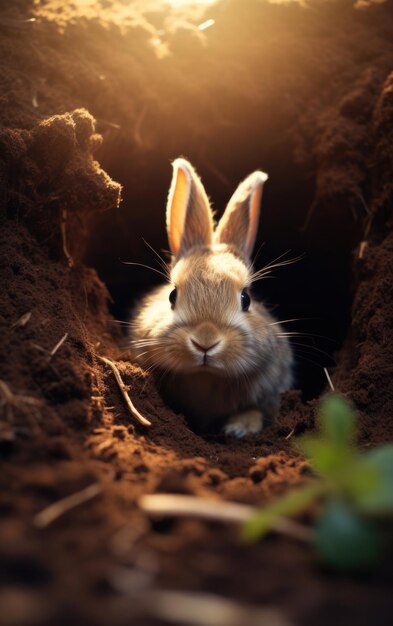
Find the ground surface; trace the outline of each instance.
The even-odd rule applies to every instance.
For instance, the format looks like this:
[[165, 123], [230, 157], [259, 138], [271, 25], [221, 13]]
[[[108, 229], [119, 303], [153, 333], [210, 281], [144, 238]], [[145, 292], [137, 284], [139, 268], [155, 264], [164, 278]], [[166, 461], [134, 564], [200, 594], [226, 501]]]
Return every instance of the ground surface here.
[[[366, 578], [338, 577], [322, 570], [304, 545], [275, 534], [259, 545], [243, 545], [235, 529], [190, 520], [150, 522], [136, 505], [140, 494], [156, 492], [187, 493], [260, 505], [295, 484], [309, 480], [308, 467], [287, 438], [313, 428], [316, 400], [305, 402], [300, 391], [286, 393], [278, 423], [259, 436], [240, 442], [193, 434], [184, 420], [163, 405], [148, 375], [127, 361], [122, 334], [108, 311], [109, 289], [118, 315], [150, 284], [146, 274], [128, 274], [116, 259], [145, 260], [141, 233], [157, 247], [165, 247], [162, 207], [170, 174], [168, 161], [182, 152], [195, 162], [217, 204], [222, 203], [242, 176], [259, 166], [269, 171], [272, 181], [262, 222], [271, 254], [291, 248], [307, 252], [308, 262], [266, 293], [285, 317], [324, 316], [331, 336], [340, 344], [331, 373], [335, 387], [350, 396], [359, 410], [361, 447], [393, 440], [392, 339], [393, 330], [392, 255], [393, 78], [392, 3], [355, 11], [352, 2], [311, 3], [311, 8], [249, 1], [239, 17], [239, 2], [222, 2], [199, 15], [172, 14], [151, 7], [143, 13], [116, 2], [88, 4], [19, 1], [0, 11], [0, 179], [1, 183], [0, 438], [0, 607], [6, 626], [157, 624], [163, 601], [153, 591], [173, 589], [220, 594], [254, 610], [232, 620], [235, 625], [255, 621], [255, 608], [274, 611], [257, 619], [270, 624], [390, 624], [392, 572], [388, 562]], [[45, 528], [36, 528], [34, 516], [48, 505], [93, 484], [101, 488], [95, 497]], [[134, 423], [127, 412], [110, 370], [96, 356], [114, 357], [137, 405], [153, 422], [149, 431]], [[320, 363], [298, 371], [308, 399], [318, 395], [323, 386]], [[211, 16], [216, 26], [202, 32], [196, 25]]]

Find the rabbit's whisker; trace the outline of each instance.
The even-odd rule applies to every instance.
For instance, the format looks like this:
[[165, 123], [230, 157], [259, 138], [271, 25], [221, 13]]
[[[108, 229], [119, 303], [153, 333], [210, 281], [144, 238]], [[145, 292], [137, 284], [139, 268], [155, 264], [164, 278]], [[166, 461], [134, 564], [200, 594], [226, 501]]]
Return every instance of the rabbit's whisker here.
[[250, 282], [255, 282], [260, 279], [268, 277], [272, 270], [281, 267], [293, 264], [303, 259], [305, 255], [300, 255], [291, 259], [284, 260], [280, 262], [278, 262], [281, 258], [285, 256], [290, 251], [287, 251], [281, 255], [265, 266], [259, 270], [250, 275]]
[[156, 344], [160, 343], [164, 344], [168, 342], [166, 338], [154, 337], [148, 337], [144, 338], [135, 340], [130, 340], [130, 345], [151, 344]]
[[316, 352], [326, 357], [330, 360], [335, 364], [336, 362], [332, 355], [331, 355], [323, 350], [314, 346], [304, 344], [296, 342], [290, 341], [291, 346], [296, 346], [296, 350], [300, 350], [299, 349], [303, 350], [306, 354], [312, 352], [310, 353]]
[[162, 276], [166, 281], [169, 277], [161, 271], [156, 268], [154, 268], [145, 264], [136, 262], [127, 262], [120, 259], [121, 263], [125, 264], [126, 265], [137, 266], [145, 268], [155, 272]]
[[155, 345], [162, 342], [163, 341], [158, 339], [150, 340], [146, 339], [148, 340], [137, 340], [130, 342], [130, 345], [134, 346], [143, 345]]
[[[156, 351], [161, 349], [161, 346], [157, 346], [157, 347], [150, 348], [150, 349], [143, 352], [135, 356], [134, 358], [137, 359], [147, 354], [151, 354], [152, 352], [156, 352]], [[146, 361], [148, 360], [147, 358]]]
[[272, 322], [274, 323], [269, 323], [269, 326], [273, 326], [277, 325], [282, 324], [293, 322], [301, 321], [305, 319], [312, 319], [310, 318], [292, 318], [284, 320], [283, 320]]
[[277, 334], [276, 336], [281, 337], [302, 337], [314, 339], [314, 338], [323, 339], [330, 342], [334, 343], [338, 343], [336, 341], [326, 336], [312, 333], [299, 332], [295, 331], [285, 331]]
[[157, 251], [143, 238], [142, 239], [144, 242], [151, 250], [156, 256], [159, 260], [160, 265], [166, 275], [167, 278], [170, 282], [170, 270], [169, 266]]
[[297, 359], [310, 363], [315, 366], [321, 369], [323, 369], [323, 365], [322, 367], [321, 364], [309, 358], [308, 358], [302, 354], [301, 353], [299, 354], [296, 349], [294, 349]]

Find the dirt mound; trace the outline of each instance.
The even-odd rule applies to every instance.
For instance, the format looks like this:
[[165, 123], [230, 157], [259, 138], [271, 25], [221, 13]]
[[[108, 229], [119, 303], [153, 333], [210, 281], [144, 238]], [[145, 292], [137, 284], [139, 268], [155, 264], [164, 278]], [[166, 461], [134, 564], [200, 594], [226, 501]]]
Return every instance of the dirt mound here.
[[[0, 505], [0, 601], [7, 626], [82, 624], [113, 625], [162, 623], [154, 615], [152, 590], [163, 588], [213, 592], [254, 605], [274, 607], [281, 622], [308, 624], [389, 623], [391, 567], [385, 565], [370, 577], [356, 580], [325, 575], [304, 546], [276, 535], [259, 545], [244, 546], [233, 529], [187, 520], [149, 522], [136, 505], [139, 495], [149, 492], [188, 493], [248, 503], [262, 503], [292, 485], [308, 480], [308, 466], [291, 444], [292, 437], [313, 427], [315, 402], [305, 402], [301, 390], [285, 394], [278, 422], [260, 435], [241, 442], [195, 435], [182, 417], [165, 407], [148, 374], [128, 362], [121, 333], [108, 311], [109, 287], [120, 312], [148, 285], [145, 274], [125, 274], [114, 261], [119, 255], [145, 261], [139, 239], [149, 226], [153, 245], [163, 246], [163, 222], [155, 224], [168, 182], [167, 161], [185, 151], [196, 162], [215, 200], [222, 202], [239, 178], [256, 167], [266, 167], [275, 182], [267, 193], [263, 230], [272, 255], [289, 247], [308, 253], [309, 261], [265, 291], [266, 298], [281, 303], [283, 317], [323, 315], [333, 321], [329, 331], [342, 344], [332, 376], [335, 387], [351, 396], [359, 410], [361, 446], [392, 440], [392, 193], [393, 138], [391, 10], [390, 3], [355, 12], [351, 2], [310, 3], [309, 7], [250, 2], [239, 11], [239, 2], [219, 2], [197, 17], [112, 2], [92, 4], [32, 3], [24, 0], [10, 5], [0, 13], [0, 84], [3, 102], [0, 115], [0, 281], [2, 292], [0, 319], [0, 453], [2, 498]], [[34, 524], [36, 514], [54, 501], [93, 486], [93, 497], [43, 529]], [[127, 413], [111, 370], [98, 359], [99, 354], [115, 359], [136, 405], [153, 423], [147, 431]], [[311, 368], [300, 373], [309, 397], [317, 395], [323, 384]], [[205, 18], [215, 19], [215, 26], [203, 32], [197, 24]], [[97, 267], [106, 284], [85, 264], [86, 258]], [[124, 201], [118, 210], [121, 187], [113, 178], [124, 185]], [[310, 352], [298, 345], [300, 356], [310, 357]]]

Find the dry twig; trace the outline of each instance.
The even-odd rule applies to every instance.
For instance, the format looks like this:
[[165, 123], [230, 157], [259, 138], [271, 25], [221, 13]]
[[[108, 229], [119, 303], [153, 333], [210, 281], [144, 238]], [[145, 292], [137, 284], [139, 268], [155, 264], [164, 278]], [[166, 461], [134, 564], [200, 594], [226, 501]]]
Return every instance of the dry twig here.
[[11, 329], [13, 329], [19, 327], [23, 327], [27, 325], [27, 323], [30, 321], [32, 314], [31, 310], [21, 316], [18, 320], [11, 325]]
[[112, 438], [113, 439], [108, 439], [103, 441], [96, 446], [96, 452], [100, 453], [105, 451], [109, 448], [110, 448], [116, 443], [116, 439]]
[[97, 122], [101, 123], [117, 130], [120, 130], [121, 128], [122, 127], [118, 124], [101, 118], [97, 118]]
[[362, 259], [364, 255], [364, 253], [368, 245], [368, 242], [366, 241], [361, 241], [360, 244], [359, 248], [358, 257], [360, 259]]
[[130, 413], [136, 418], [138, 422], [144, 426], [151, 426], [151, 422], [140, 413], [133, 403], [130, 397], [125, 384], [122, 379], [119, 371], [116, 365], [113, 361], [106, 357], [98, 356], [101, 361], [110, 366], [114, 374], [117, 383], [125, 401]]
[[[147, 513], [152, 516], [156, 516], [197, 517], [201, 519], [241, 524], [247, 521], [257, 513], [258, 508], [237, 503], [209, 500], [199, 497], [170, 494], [152, 494], [142, 496], [139, 501], [139, 506]], [[310, 541], [311, 537], [311, 531], [302, 524], [286, 518], [279, 518], [273, 525], [274, 530], [303, 541]]]
[[4, 16], [0, 16], [0, 25], [7, 27], [20, 29], [24, 29], [29, 27], [36, 22], [36, 18], [19, 19], [9, 18]]
[[289, 626], [293, 624], [281, 609], [271, 606], [260, 607], [238, 603], [232, 600], [215, 594], [167, 590], [158, 589], [144, 592], [139, 596], [139, 601], [145, 611], [150, 615], [166, 622], [183, 626], [237, 626], [241, 624], [249, 626], [259, 626], [263, 625], [274, 626]]
[[326, 377], [331, 390], [332, 392], [333, 390], [334, 393], [335, 389], [330, 376], [327, 370], [327, 368], [323, 368]]
[[211, 27], [215, 24], [215, 20], [213, 19], [207, 19], [207, 20], [203, 22], [198, 25], [198, 30], [203, 31]]
[[34, 525], [39, 528], [45, 528], [65, 513], [74, 508], [92, 499], [102, 491], [102, 486], [98, 483], [93, 483], [93, 484], [78, 492], [64, 498], [50, 505], [35, 516], [34, 521]]
[[36, 349], [43, 353], [47, 354], [48, 352], [49, 351], [38, 344], [31, 342], [31, 346], [32, 346]]
[[295, 427], [293, 427], [289, 433], [285, 436], [285, 440], [288, 440], [294, 435], [295, 431]]
[[36, 87], [33, 87], [32, 90], [32, 104], [34, 108], [38, 108], [39, 106], [37, 96], [37, 91]]
[[63, 336], [50, 352], [49, 355], [49, 359], [51, 359], [56, 353], [66, 340], [68, 337], [68, 333], [65, 333]]

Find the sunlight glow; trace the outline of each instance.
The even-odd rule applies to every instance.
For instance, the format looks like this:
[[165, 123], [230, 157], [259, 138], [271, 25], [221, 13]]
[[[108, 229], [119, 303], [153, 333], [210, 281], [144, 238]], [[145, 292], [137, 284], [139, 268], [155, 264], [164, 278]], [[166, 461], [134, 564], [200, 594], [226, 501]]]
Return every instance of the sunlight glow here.
[[178, 7], [182, 7], [188, 5], [209, 5], [213, 4], [217, 1], [215, 0], [168, 0], [169, 4], [176, 8]]

